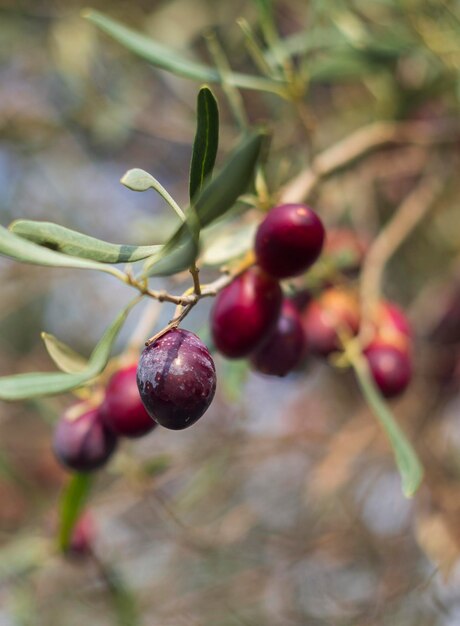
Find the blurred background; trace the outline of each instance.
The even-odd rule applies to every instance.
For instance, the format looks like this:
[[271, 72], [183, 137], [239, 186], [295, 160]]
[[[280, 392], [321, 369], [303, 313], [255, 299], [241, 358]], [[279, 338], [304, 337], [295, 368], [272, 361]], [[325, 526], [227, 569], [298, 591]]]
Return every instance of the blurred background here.
[[[460, 4], [449, 0], [312, 1], [282, 0], [276, 3], [277, 23], [298, 63], [306, 64], [310, 81], [301, 113], [274, 95], [246, 92], [242, 95], [251, 121], [272, 121], [272, 191], [307, 165], [311, 154], [338, 141], [357, 128], [377, 120], [420, 121], [453, 129], [451, 139], [441, 144], [402, 144], [376, 151], [321, 184], [314, 203], [329, 227], [346, 226], [370, 242], [426, 171], [441, 173], [444, 190], [432, 211], [399, 250], [386, 272], [385, 293], [407, 309], [416, 328], [416, 380], [393, 408], [424, 462], [427, 479], [413, 501], [404, 498], [388, 444], [347, 372], [341, 374], [311, 357], [300, 370], [284, 379], [269, 379], [248, 371], [246, 364], [217, 361], [219, 380], [217, 398], [204, 418], [188, 431], [156, 430], [141, 442], [123, 444], [108, 468], [99, 475], [89, 504], [94, 521], [96, 559], [67, 559], [48, 549], [55, 533], [59, 494], [68, 477], [54, 459], [50, 445], [53, 422], [74, 401], [70, 395], [18, 404], [0, 403], [0, 626], [72, 626], [84, 623], [165, 626], [347, 626], [460, 626], [460, 255], [459, 168]], [[169, 211], [154, 193], [134, 194], [119, 184], [120, 177], [132, 166], [150, 171], [181, 204], [187, 200], [189, 162], [194, 133], [197, 84], [156, 70], [102, 34], [80, 16], [84, 2], [17, 1], [0, 1], [0, 219], [3, 226], [20, 217], [56, 222], [112, 242], [161, 243], [175, 227]], [[0, 374], [54, 369], [39, 336], [44, 329], [86, 355], [133, 292], [109, 276], [28, 266], [0, 259]], [[235, 20], [243, 15], [258, 33], [257, 10], [250, 0], [222, 3], [200, 0], [116, 2], [95, 2], [93, 6], [179, 50], [193, 50], [197, 58], [211, 63], [202, 35], [214, 28], [235, 70], [256, 73]], [[223, 91], [216, 87], [222, 120], [220, 160], [239, 136]], [[196, 331], [206, 327], [209, 303], [201, 303], [187, 319], [186, 327]], [[135, 329], [142, 310], [132, 313], [119, 341], [120, 351]], [[155, 327], [161, 328], [173, 315], [172, 305], [164, 304]]]

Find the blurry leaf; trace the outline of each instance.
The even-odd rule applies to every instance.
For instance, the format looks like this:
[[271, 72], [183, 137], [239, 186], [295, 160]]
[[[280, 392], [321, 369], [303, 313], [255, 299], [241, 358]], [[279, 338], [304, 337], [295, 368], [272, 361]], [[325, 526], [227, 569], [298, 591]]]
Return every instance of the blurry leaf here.
[[19, 236], [42, 246], [71, 256], [94, 260], [103, 263], [126, 263], [142, 260], [160, 250], [161, 245], [143, 246], [138, 246], [109, 243], [53, 223], [27, 220], [16, 220], [9, 225], [9, 230]]
[[4, 583], [8, 579], [15, 578], [20, 579], [29, 572], [41, 566], [44, 562], [51, 552], [49, 542], [41, 537], [35, 537], [28, 535], [9, 542], [0, 549], [0, 582]]
[[255, 234], [258, 224], [256, 223], [236, 223], [232, 224], [225, 220], [225, 223], [220, 223], [205, 230], [202, 234], [203, 245], [204, 251], [201, 257], [201, 261], [204, 265], [211, 266], [219, 266], [246, 253], [253, 247]]
[[193, 148], [190, 171], [190, 178], [189, 191], [190, 201], [201, 191], [205, 179], [211, 176], [215, 162], [218, 147], [219, 131], [219, 114], [216, 99], [209, 88], [204, 87], [200, 89], [197, 100], [197, 126]]
[[100, 563], [104, 571], [104, 579], [107, 584], [113, 600], [113, 607], [115, 611], [118, 624], [121, 626], [136, 626], [141, 623], [135, 595], [127, 586], [118, 571], [112, 566]]
[[267, 16], [271, 16], [272, 14], [272, 1], [270, 0], [253, 0], [255, 5], [257, 6], [261, 14]]
[[0, 254], [22, 262], [38, 265], [64, 268], [87, 269], [99, 270], [114, 275], [123, 280], [125, 279], [125, 274], [116, 268], [83, 258], [71, 257], [56, 251], [48, 249], [21, 237], [0, 226]]
[[201, 81], [217, 81], [219, 77], [217, 72], [212, 68], [204, 64], [184, 58], [179, 53], [143, 34], [135, 31], [121, 23], [95, 10], [88, 10], [83, 16], [131, 51], [153, 64], [177, 75]]
[[79, 373], [84, 371], [88, 365], [87, 360], [65, 344], [52, 335], [42, 331], [41, 335], [48, 353], [53, 361], [63, 372], [70, 373]]
[[92, 482], [92, 476], [89, 474], [76, 473], [71, 477], [60, 498], [60, 512], [58, 540], [60, 549], [64, 552], [68, 550], [72, 538], [73, 530], [82, 512], [89, 494]]
[[343, 81], [364, 76], [375, 72], [377, 68], [375, 65], [367, 61], [363, 55], [354, 51], [343, 51], [342, 54], [327, 58], [319, 58], [314, 60], [311, 67], [310, 79], [316, 82]]
[[246, 189], [253, 177], [256, 164], [262, 145], [265, 133], [258, 131], [247, 136], [230, 155], [217, 175], [205, 185], [192, 206], [186, 211], [187, 221], [180, 227], [158, 255], [147, 260], [144, 267], [144, 276], [161, 276], [170, 275], [186, 269], [194, 262], [198, 253], [198, 239], [200, 228], [204, 227], [223, 215], [232, 208], [238, 198]]
[[134, 191], [141, 192], [145, 191], [149, 189], [153, 189], [158, 192], [161, 196], [178, 215], [181, 220], [185, 222], [185, 216], [182, 210], [158, 180], [154, 178], [151, 174], [139, 168], [129, 170], [125, 173], [120, 182], [128, 188]]
[[202, 229], [223, 215], [234, 206], [239, 196], [245, 192], [253, 178], [258, 158], [266, 135], [264, 131], [258, 131], [251, 133], [245, 137], [229, 156], [216, 176], [204, 186], [194, 203]]
[[[149, 37], [133, 30], [125, 26], [121, 23], [95, 10], [88, 10], [82, 15], [132, 52], [156, 66], [179, 76], [204, 82], [221, 82], [221, 75], [216, 69], [201, 63], [187, 59], [168, 47], [155, 41]], [[226, 77], [227, 81], [236, 87], [272, 92], [284, 96], [284, 86], [282, 82], [244, 74], [232, 73]]]
[[200, 226], [194, 207], [189, 207], [186, 214], [186, 220], [163, 247], [159, 254], [146, 261], [143, 276], [167, 276], [175, 274], [189, 268], [195, 261], [199, 251], [199, 238]]
[[385, 431], [392, 447], [399, 472], [401, 476], [403, 493], [407, 497], [412, 497], [420, 486], [423, 476], [423, 468], [414, 449], [399, 426], [374, 381], [364, 358], [360, 356], [353, 360], [353, 366], [361, 389], [365, 399]]
[[20, 400], [62, 393], [80, 386], [100, 374], [107, 364], [113, 344], [130, 310], [140, 299], [136, 299], [121, 312], [116, 319], [106, 331], [94, 349], [85, 369], [78, 373], [49, 372], [41, 373], [29, 373], [0, 377], [0, 400]]
[[279, 37], [277, 35], [273, 12], [273, 4], [272, 0], [252, 0], [258, 11], [260, 24], [269, 48], [271, 48], [273, 44], [279, 41]]
[[299, 32], [284, 38], [281, 42], [278, 42], [265, 51], [265, 57], [268, 63], [273, 64], [277, 59], [283, 60], [291, 56], [305, 54], [311, 51], [321, 50], [331, 48], [348, 47], [348, 44], [344, 44], [345, 38], [336, 28], [324, 28], [316, 26], [312, 29]]
[[233, 403], [241, 400], [242, 396], [242, 389], [249, 373], [249, 365], [247, 360], [236, 360], [234, 361], [226, 360], [222, 362], [222, 372], [223, 390], [228, 401]]
[[156, 455], [158, 456], [153, 457], [142, 464], [142, 468], [143, 472], [149, 476], [155, 476], [164, 472], [172, 466], [172, 460], [170, 456], [166, 454]]

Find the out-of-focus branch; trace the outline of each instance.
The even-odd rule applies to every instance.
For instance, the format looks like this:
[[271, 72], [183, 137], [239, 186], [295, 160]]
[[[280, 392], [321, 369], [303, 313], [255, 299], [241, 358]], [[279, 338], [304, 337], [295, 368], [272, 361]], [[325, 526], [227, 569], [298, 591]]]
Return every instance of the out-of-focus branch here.
[[308, 198], [322, 179], [343, 168], [371, 151], [388, 145], [410, 143], [421, 145], [430, 145], [457, 142], [460, 137], [460, 125], [456, 122], [452, 121], [447, 123], [409, 122], [398, 123], [386, 122], [377, 122], [362, 128], [317, 155], [309, 167], [296, 176], [281, 189], [279, 199], [280, 203], [298, 202]]
[[419, 222], [426, 214], [442, 189], [444, 181], [435, 175], [426, 175], [405, 199], [395, 213], [393, 217], [376, 238], [366, 256], [360, 278], [360, 290], [362, 314], [361, 338], [365, 344], [367, 339], [372, 330], [370, 322], [375, 307], [379, 299], [381, 292], [382, 279], [386, 263]]

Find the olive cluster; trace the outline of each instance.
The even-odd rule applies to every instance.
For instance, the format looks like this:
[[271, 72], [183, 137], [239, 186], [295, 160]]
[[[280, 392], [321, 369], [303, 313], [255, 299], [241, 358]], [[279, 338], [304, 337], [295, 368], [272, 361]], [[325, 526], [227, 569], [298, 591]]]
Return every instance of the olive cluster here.
[[[211, 317], [212, 336], [217, 349], [228, 358], [249, 358], [254, 369], [268, 375], [284, 376], [299, 365], [308, 352], [323, 358], [342, 350], [346, 340], [358, 334], [361, 323], [360, 303], [356, 292], [348, 287], [334, 286], [325, 282], [314, 299], [307, 290], [301, 290], [292, 298], [285, 297], [278, 281], [304, 274], [319, 257], [325, 238], [324, 228], [319, 218], [309, 207], [299, 204], [285, 204], [277, 207], [270, 212], [257, 231], [255, 243], [256, 266], [248, 270], [218, 295]], [[364, 347], [364, 354], [373, 377], [384, 397], [395, 397], [404, 391], [412, 378], [412, 332], [405, 313], [394, 303], [381, 301], [372, 313], [373, 332], [371, 341]], [[365, 253], [365, 246], [351, 231], [336, 229], [327, 234], [326, 251], [338, 258], [342, 252], [352, 252], [345, 273], [355, 274]]]
[[249, 357], [255, 369], [266, 374], [284, 376], [298, 365], [305, 355], [307, 345], [299, 312], [292, 302], [284, 297], [279, 280], [298, 276], [310, 268], [319, 257], [324, 243], [325, 231], [321, 220], [308, 206], [300, 204], [284, 204], [272, 209], [257, 230], [255, 241], [256, 266], [246, 271], [217, 296], [211, 316], [211, 328], [213, 340], [218, 351], [229, 358], [240, 358]]
[[[305, 288], [289, 298], [284, 294], [280, 281], [304, 275], [320, 257], [325, 241], [325, 229], [318, 215], [308, 206], [301, 204], [285, 204], [272, 208], [258, 228], [254, 242], [255, 264], [238, 276], [217, 295], [211, 314], [210, 325], [215, 349], [229, 359], [247, 358], [255, 370], [267, 375], [284, 376], [299, 366], [308, 352], [323, 358], [342, 350], [347, 340], [358, 334], [361, 322], [359, 300], [353, 289], [324, 283], [314, 299]], [[54, 449], [57, 456], [66, 467], [76, 471], [92, 471], [102, 466], [115, 451], [119, 437], [135, 438], [147, 434], [158, 424], [175, 431], [190, 427], [205, 413], [213, 399], [216, 387], [216, 373], [213, 359], [208, 349], [195, 334], [180, 328], [172, 328], [162, 334], [144, 349], [138, 363], [122, 367], [108, 380], [103, 401], [98, 404], [79, 403], [67, 410], [57, 425], [54, 436]], [[374, 380], [384, 395], [390, 398], [399, 394], [408, 386], [412, 374], [411, 329], [405, 314], [394, 303], [380, 302], [374, 312], [372, 340], [364, 348], [363, 352]], [[331, 231], [327, 246], [337, 249], [354, 247], [356, 263], [348, 266], [348, 271], [356, 271], [364, 251], [349, 231]]]

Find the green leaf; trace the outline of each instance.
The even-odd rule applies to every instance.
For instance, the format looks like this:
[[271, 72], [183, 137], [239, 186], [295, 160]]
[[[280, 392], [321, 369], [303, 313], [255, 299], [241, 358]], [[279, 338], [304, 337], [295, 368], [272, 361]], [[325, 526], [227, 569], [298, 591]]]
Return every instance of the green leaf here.
[[197, 125], [191, 161], [189, 191], [190, 200], [191, 202], [198, 192], [202, 189], [205, 179], [211, 176], [214, 166], [217, 153], [219, 136], [219, 113], [216, 99], [209, 88], [204, 87], [199, 90], [197, 101]]
[[364, 358], [360, 355], [352, 360], [353, 365], [360, 387], [367, 402], [386, 433], [394, 452], [395, 460], [401, 477], [403, 493], [407, 497], [412, 497], [420, 486], [423, 476], [423, 468], [414, 449], [399, 426], [387, 404], [381, 395], [374, 381]]
[[60, 550], [64, 552], [68, 550], [71, 541], [74, 528], [82, 512], [88, 497], [92, 482], [92, 476], [89, 474], [76, 473], [71, 477], [60, 498], [60, 512], [58, 541]]
[[74, 373], [81, 373], [88, 367], [88, 363], [86, 359], [64, 343], [60, 341], [52, 335], [42, 331], [41, 336], [49, 355], [55, 364], [64, 372], [73, 374]]
[[133, 191], [142, 192], [152, 188], [159, 193], [162, 197], [177, 214], [182, 221], [185, 221], [185, 216], [182, 210], [172, 197], [161, 184], [158, 180], [154, 178], [151, 174], [139, 168], [128, 170], [122, 178], [120, 182]]
[[[203, 82], [221, 83], [221, 75], [217, 70], [209, 66], [183, 57], [170, 48], [153, 40], [146, 36], [127, 27], [121, 23], [95, 10], [88, 10], [82, 15], [87, 19], [132, 52], [156, 66], [179, 76]], [[284, 83], [255, 76], [231, 72], [226, 78], [227, 82], [237, 87], [275, 93], [283, 97], [285, 96], [285, 88]]]
[[94, 261], [82, 258], [72, 257], [66, 255], [39, 245], [21, 237], [0, 226], [0, 255], [6, 256], [21, 262], [44, 266], [92, 270], [97, 270], [109, 273], [123, 280], [125, 279], [125, 274], [116, 268]]
[[173, 235], [170, 239], [164, 246], [159, 254], [147, 260], [144, 266], [144, 271], [143, 276], [167, 276], [175, 274], [187, 269], [194, 263], [198, 255], [199, 249], [199, 239], [200, 225], [194, 208], [190, 206], [186, 213], [186, 220]]
[[265, 136], [265, 132], [257, 131], [247, 136], [230, 155], [217, 175], [205, 185], [203, 189], [198, 195], [194, 203], [186, 212], [187, 222], [180, 227], [158, 255], [146, 261], [143, 276], [161, 276], [170, 275], [189, 268], [195, 260], [199, 250], [198, 239], [200, 230], [226, 213], [234, 205], [238, 198], [246, 189], [253, 177], [256, 165]]
[[200, 260], [205, 266], [221, 266], [229, 261], [245, 254], [253, 248], [255, 235], [258, 225], [255, 223], [242, 223], [241, 220], [230, 222], [226, 219], [224, 219], [206, 229], [202, 232], [203, 250]]
[[217, 175], [205, 185], [203, 189], [197, 197], [194, 203], [199, 220], [202, 228], [221, 217], [234, 206], [239, 196], [243, 194], [252, 180], [259, 155], [266, 135], [265, 131], [260, 130], [248, 134], [230, 155]]
[[315, 59], [314, 63], [312, 64], [310, 78], [312, 82], [326, 83], [332, 81], [342, 82], [376, 73], [379, 69], [375, 64], [371, 63], [361, 54], [353, 50], [349, 51], [344, 50], [341, 54], [321, 59]]
[[250, 370], [249, 365], [247, 360], [224, 360], [222, 363], [222, 369], [223, 391], [229, 403], [236, 403], [241, 400], [244, 386], [247, 380]]
[[28, 220], [16, 220], [10, 224], [9, 230], [22, 238], [33, 242], [43, 247], [72, 256], [97, 261], [101, 263], [127, 263], [142, 260], [156, 253], [161, 249], [161, 245], [143, 246], [116, 244], [109, 243], [53, 223]]
[[105, 332], [93, 351], [85, 369], [76, 373], [52, 372], [19, 374], [0, 378], [0, 399], [8, 401], [30, 399], [30, 398], [60, 394], [80, 386], [100, 374], [105, 367], [109, 359], [112, 346], [130, 310], [140, 300], [136, 297], [118, 316]]

